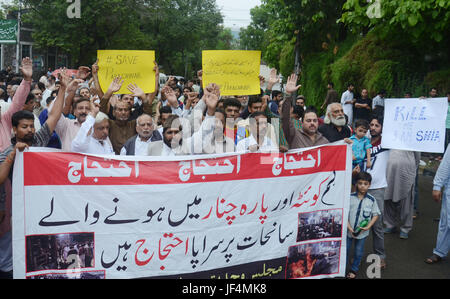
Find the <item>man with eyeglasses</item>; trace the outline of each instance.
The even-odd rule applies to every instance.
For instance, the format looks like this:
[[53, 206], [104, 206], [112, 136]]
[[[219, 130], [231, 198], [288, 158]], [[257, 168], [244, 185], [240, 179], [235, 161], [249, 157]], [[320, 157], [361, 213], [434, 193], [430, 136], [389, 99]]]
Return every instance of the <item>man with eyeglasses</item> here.
[[151, 117], [147, 114], [143, 114], [137, 118], [136, 123], [136, 128], [137, 134], [129, 139], [127, 141], [124, 145], [121, 150], [120, 155], [137, 155], [135, 156], [147, 155], [149, 142], [150, 143], [154, 141], [162, 140], [161, 134], [156, 130]]

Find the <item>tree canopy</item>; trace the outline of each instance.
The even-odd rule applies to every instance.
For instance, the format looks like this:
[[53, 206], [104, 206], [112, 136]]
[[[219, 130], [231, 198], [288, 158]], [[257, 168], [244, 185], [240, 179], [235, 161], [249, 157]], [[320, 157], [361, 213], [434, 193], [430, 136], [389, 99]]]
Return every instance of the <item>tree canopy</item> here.
[[36, 46], [45, 49], [49, 47], [57, 47], [70, 54], [73, 65], [88, 65], [94, 63], [97, 49], [132, 49], [139, 50], [150, 49], [156, 51], [157, 61], [167, 73], [182, 75], [190, 75], [196, 72], [201, 66], [201, 49], [228, 49], [233, 46], [231, 33], [223, 28], [223, 18], [214, 0], [119, 0], [81, 1], [81, 18], [68, 18], [67, 10], [70, 3], [58, 0], [23, 0], [23, 6], [27, 8], [27, 13], [23, 15], [24, 21], [30, 23], [35, 29], [33, 36]]

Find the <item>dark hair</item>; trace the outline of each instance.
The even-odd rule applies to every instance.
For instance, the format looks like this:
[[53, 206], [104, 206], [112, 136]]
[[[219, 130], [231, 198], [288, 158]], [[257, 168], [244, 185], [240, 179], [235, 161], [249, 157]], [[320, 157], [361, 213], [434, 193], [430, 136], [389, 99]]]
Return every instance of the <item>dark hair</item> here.
[[372, 176], [367, 172], [362, 171], [358, 173], [357, 173], [355, 177], [355, 182], [357, 182], [359, 180], [368, 181], [370, 184], [372, 180]]
[[160, 115], [164, 113], [168, 113], [172, 114], [172, 110], [170, 106], [163, 106], [161, 107], [160, 107], [159, 111]]
[[354, 128], [362, 127], [366, 129], [369, 129], [370, 126], [368, 121], [364, 119], [357, 119], [355, 122]]
[[31, 120], [35, 121], [34, 120], [34, 115], [32, 112], [25, 110], [20, 110], [13, 114], [11, 119], [13, 128], [18, 126], [20, 121], [24, 119]]
[[127, 101], [118, 101], [117, 103], [113, 108], [113, 110], [116, 110], [119, 103], [125, 103], [130, 111], [131, 111], [132, 107], [130, 103]]
[[332, 82], [328, 82], [328, 84], [332, 87], [334, 87], [334, 84]]
[[27, 104], [31, 101], [33, 100], [34, 102], [35, 96], [31, 93], [29, 93], [26, 99], [25, 104]]
[[226, 115], [224, 110], [220, 108], [216, 108], [215, 112], [217, 113], [221, 113], [224, 117], [225, 119], [226, 117]]
[[280, 94], [282, 94], [282, 92], [278, 90], [273, 90], [271, 96], [272, 94], [272, 98], [279, 95]]
[[310, 113], [312, 112], [316, 114], [317, 116], [317, 109], [313, 106], [308, 106], [305, 110], [304, 114]]
[[264, 112], [260, 111], [256, 111], [258, 112], [254, 112], [248, 116], [250, 117], [248, 118], [255, 118], [262, 115], [263, 116], [267, 118], [267, 117]]
[[247, 104], [250, 109], [254, 103], [262, 103], [262, 99], [257, 95], [253, 95], [249, 96], [248, 104]]
[[[375, 120], [374, 119], [378, 121], [382, 127], [384, 119], [382, 114], [373, 114], [370, 119], [370, 122], [369, 123], [373, 121], [371, 120]], [[381, 107], [380, 109], [382, 109]]]
[[81, 98], [79, 99], [75, 101], [74, 102], [72, 106], [74, 110], [75, 108], [76, 110], [77, 105], [80, 103], [85, 101], [90, 103], [90, 100], [85, 98]]
[[[172, 125], [175, 120], [179, 119], [179, 116], [175, 114], [171, 114], [166, 120], [163, 125], [163, 134], [165, 134], [165, 133], [168, 129], [172, 128]], [[182, 128], [182, 127], [180, 122], [179, 129], [181, 132]]]
[[50, 106], [50, 103], [56, 98], [53, 96], [49, 96], [46, 100], [47, 107], [49, 104]]
[[37, 82], [37, 84], [38, 88], [42, 91], [45, 91], [46, 88], [44, 83], [40, 82]]
[[8, 81], [6, 85], [12, 85], [10, 86], [16, 85], [20, 85], [21, 83], [21, 81], [16, 79], [13, 79], [9, 81], [9, 83]]
[[293, 108], [293, 113], [297, 115], [301, 118], [302, 118], [305, 112], [305, 111], [302, 107], [298, 105], [294, 105]]
[[223, 106], [225, 110], [228, 106], [232, 106], [236, 107], [241, 108], [241, 104], [240, 101], [235, 98], [227, 98], [229, 99], [225, 99], [223, 103], [224, 103]]

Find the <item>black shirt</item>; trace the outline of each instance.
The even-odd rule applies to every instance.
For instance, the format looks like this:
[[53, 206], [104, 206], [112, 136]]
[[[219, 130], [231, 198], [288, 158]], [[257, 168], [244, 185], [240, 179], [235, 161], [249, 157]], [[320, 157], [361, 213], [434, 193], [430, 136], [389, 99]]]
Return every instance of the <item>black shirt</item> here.
[[371, 109], [363, 108], [354, 108], [355, 115], [354, 116], [354, 120], [360, 119], [364, 119], [368, 121], [370, 117], [372, 104], [372, 99], [368, 98], [364, 99], [360, 98], [356, 100], [355, 104], [368, 104], [370, 108]]
[[343, 126], [341, 131], [339, 132], [336, 127], [332, 124], [324, 124], [319, 127], [318, 131], [331, 143], [339, 140], [343, 140], [344, 138], [348, 138], [352, 135], [350, 128], [347, 126]]

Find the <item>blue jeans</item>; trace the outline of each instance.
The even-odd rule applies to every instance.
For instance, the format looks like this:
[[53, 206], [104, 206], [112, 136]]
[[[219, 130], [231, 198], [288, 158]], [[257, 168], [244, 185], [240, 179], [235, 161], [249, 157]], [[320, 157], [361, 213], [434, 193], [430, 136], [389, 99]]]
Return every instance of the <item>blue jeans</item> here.
[[357, 273], [359, 269], [360, 264], [363, 257], [364, 251], [364, 244], [367, 237], [362, 239], [355, 239], [351, 237], [347, 236], [347, 261], [350, 261], [351, 257], [351, 249], [353, 241], [355, 244], [353, 262], [351, 265], [351, 270]]

